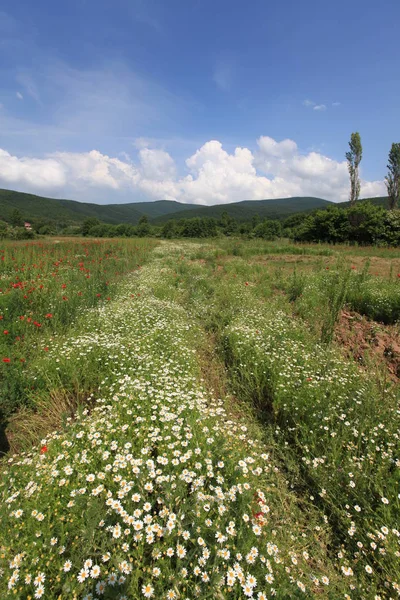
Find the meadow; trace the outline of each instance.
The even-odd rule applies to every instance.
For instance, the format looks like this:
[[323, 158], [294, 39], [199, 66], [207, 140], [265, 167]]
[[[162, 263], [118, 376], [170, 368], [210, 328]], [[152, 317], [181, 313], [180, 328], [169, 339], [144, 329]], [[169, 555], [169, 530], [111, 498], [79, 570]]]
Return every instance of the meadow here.
[[225, 238], [199, 241], [111, 240], [67, 240], [2, 244], [0, 305], [2, 320], [1, 410], [6, 453], [0, 462], [0, 598], [100, 599], [313, 598], [377, 600], [400, 596], [400, 412], [399, 408], [400, 348], [400, 250], [394, 249], [296, 244]]

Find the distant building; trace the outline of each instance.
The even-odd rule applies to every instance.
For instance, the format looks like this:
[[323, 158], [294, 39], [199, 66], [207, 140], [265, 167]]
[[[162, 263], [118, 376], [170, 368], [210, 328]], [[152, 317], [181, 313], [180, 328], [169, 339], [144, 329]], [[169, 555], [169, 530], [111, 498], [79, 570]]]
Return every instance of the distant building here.
[[24, 225], [25, 229], [31, 231], [32, 229], [32, 227], [30, 223], [28, 222], [24, 222]]

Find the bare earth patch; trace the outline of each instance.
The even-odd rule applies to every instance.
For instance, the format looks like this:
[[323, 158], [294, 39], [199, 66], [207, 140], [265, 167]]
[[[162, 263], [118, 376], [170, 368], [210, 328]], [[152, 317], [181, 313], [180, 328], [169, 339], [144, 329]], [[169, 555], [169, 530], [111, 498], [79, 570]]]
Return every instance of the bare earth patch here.
[[335, 332], [335, 339], [344, 349], [347, 356], [350, 356], [359, 362], [364, 368], [370, 366], [384, 367], [392, 380], [397, 382], [400, 378], [400, 330], [398, 325], [389, 326], [376, 323], [354, 312], [342, 311]]

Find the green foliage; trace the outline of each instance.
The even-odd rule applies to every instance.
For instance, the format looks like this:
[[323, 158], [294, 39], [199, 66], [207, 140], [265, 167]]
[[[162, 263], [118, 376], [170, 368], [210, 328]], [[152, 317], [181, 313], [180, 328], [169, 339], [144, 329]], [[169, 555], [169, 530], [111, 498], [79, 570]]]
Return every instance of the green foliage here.
[[148, 221], [148, 217], [144, 214], [140, 219], [137, 228], [136, 232], [139, 237], [145, 237], [149, 235], [151, 231], [151, 229]]
[[87, 236], [93, 228], [100, 226], [100, 222], [97, 218], [93, 217], [91, 217], [84, 220], [81, 227], [81, 233], [83, 236]]
[[0, 239], [3, 239], [8, 237], [9, 227], [7, 223], [7, 222], [0, 220]]
[[280, 221], [266, 220], [260, 223], [254, 228], [253, 233], [254, 237], [262, 238], [266, 240], [274, 240], [281, 236], [282, 232], [282, 227]]
[[391, 217], [383, 207], [367, 202], [360, 202], [345, 209], [335, 207], [322, 211], [317, 211], [303, 220], [291, 230], [291, 236], [298, 241], [337, 243], [347, 242], [368, 245], [380, 244], [385, 245], [397, 245], [400, 235], [399, 220], [396, 214]]
[[162, 237], [167, 238], [165, 239], [170, 239], [176, 236], [177, 232], [177, 225], [175, 220], [168, 220], [163, 226], [161, 232]]
[[217, 233], [216, 220], [208, 218], [203, 219], [196, 217], [195, 218], [185, 219], [181, 221], [179, 228], [179, 235], [183, 237], [194, 238], [199, 238], [212, 237], [218, 234]]
[[346, 154], [346, 158], [348, 163], [348, 167], [350, 178], [350, 183], [351, 187], [350, 194], [350, 204], [353, 205], [358, 200], [361, 186], [359, 176], [359, 167], [362, 157], [362, 148], [360, 134], [357, 132], [351, 134], [349, 145], [350, 150]]
[[400, 143], [393, 143], [389, 155], [387, 169], [388, 167], [388, 174], [385, 179], [389, 198], [389, 209], [393, 210], [399, 206], [400, 196]]
[[11, 212], [10, 217], [10, 222], [12, 226], [17, 227], [21, 227], [24, 225], [24, 221], [23, 217], [21, 213], [18, 209], [15, 209]]

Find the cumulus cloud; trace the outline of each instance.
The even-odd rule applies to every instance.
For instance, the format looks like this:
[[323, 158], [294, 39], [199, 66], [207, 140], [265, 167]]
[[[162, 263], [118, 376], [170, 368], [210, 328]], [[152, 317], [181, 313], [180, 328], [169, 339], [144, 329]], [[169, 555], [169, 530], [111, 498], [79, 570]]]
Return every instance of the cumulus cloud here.
[[28, 190], [32, 189], [36, 191], [40, 190], [57, 189], [61, 188], [66, 185], [65, 169], [55, 158], [47, 158], [39, 159], [13, 156], [4, 150], [0, 149], [0, 184], [9, 187], [23, 187]]
[[325, 111], [327, 107], [323, 104], [318, 104], [320, 105], [315, 105], [313, 108], [313, 110], [318, 111]]
[[[248, 199], [258, 199], [297, 196], [316, 196], [335, 201], [344, 201], [348, 199], [349, 180], [346, 162], [334, 160], [318, 152], [301, 153], [295, 141], [289, 139], [279, 141], [267, 136], [260, 136], [254, 150], [239, 146], [229, 153], [218, 140], [208, 141], [185, 160], [187, 174], [179, 175], [174, 159], [163, 149], [141, 147], [134, 162], [129, 156], [111, 157], [96, 150], [81, 153], [73, 152], [59, 152], [40, 158], [21, 157], [13, 156], [4, 150], [0, 150], [0, 186], [95, 202], [123, 202], [141, 200], [172, 199], [187, 203], [210, 204], [221, 204]], [[362, 181], [361, 196], [385, 195], [384, 181]]]

